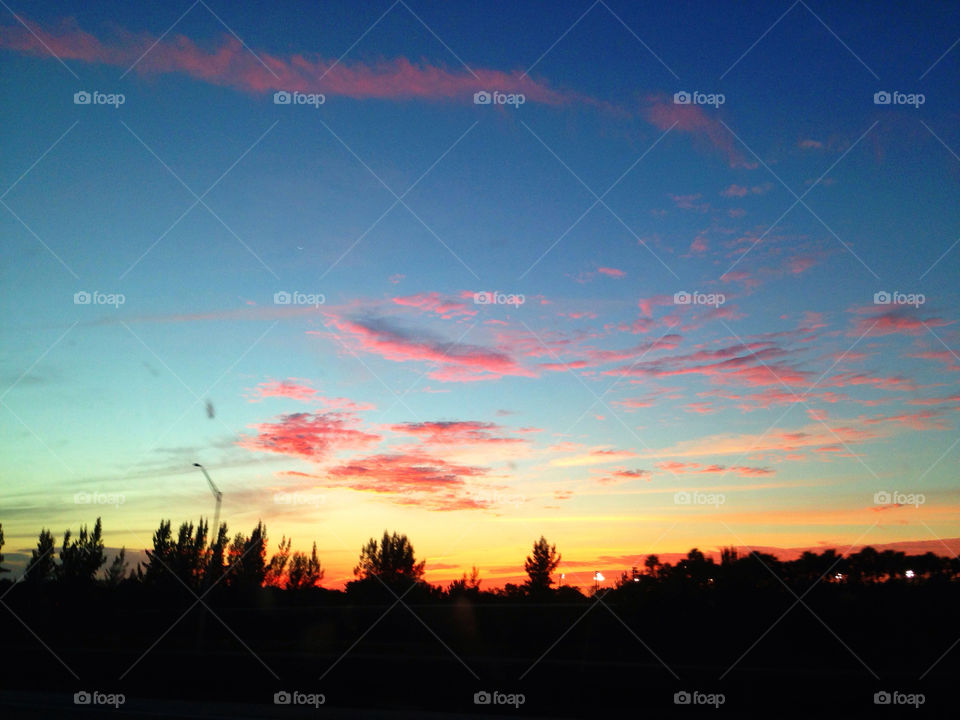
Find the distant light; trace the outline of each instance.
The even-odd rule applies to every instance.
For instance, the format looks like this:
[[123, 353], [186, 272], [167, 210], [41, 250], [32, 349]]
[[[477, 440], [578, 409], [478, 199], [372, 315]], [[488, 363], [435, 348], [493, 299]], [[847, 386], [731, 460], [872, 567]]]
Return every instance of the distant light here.
[[594, 578], [597, 582], [601, 582], [605, 580], [605, 578], [601, 572], [597, 571], [595, 574]]
[[638, 577], [634, 577], [633, 580], [633, 582], [640, 582], [640, 578]]
[[910, 579], [915, 577], [915, 572], [912, 570], [909, 570], [909, 569], [905, 571], [905, 574], [906, 578]]
[[838, 581], [842, 581], [844, 576], [843, 575], [843, 574], [838, 572], [838, 573], [835, 574], [835, 579]]

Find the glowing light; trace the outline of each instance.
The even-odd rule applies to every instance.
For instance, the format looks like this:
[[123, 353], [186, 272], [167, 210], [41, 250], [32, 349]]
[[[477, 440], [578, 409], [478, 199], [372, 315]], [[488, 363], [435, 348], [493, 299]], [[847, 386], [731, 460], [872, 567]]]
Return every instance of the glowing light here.
[[905, 574], [906, 578], [910, 579], [915, 577], [915, 572], [912, 570], [909, 570], [909, 569], [905, 571]]

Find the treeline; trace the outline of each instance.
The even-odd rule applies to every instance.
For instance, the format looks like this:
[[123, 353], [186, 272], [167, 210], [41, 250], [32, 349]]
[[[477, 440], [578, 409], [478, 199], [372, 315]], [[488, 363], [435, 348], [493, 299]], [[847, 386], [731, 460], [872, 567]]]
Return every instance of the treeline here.
[[[267, 527], [260, 521], [250, 533], [230, 536], [225, 522], [210, 539], [208, 522], [182, 522], [175, 534], [170, 520], [163, 520], [153, 535], [151, 549], [146, 550], [147, 561], [130, 568], [123, 547], [108, 565], [103, 541], [101, 518], [97, 518], [92, 531], [83, 525], [75, 536], [66, 530], [58, 554], [52, 532], [43, 528], [20, 581], [34, 587], [54, 584], [73, 588], [84, 585], [116, 588], [122, 585], [168, 589], [183, 585], [195, 592], [210, 590], [254, 591], [263, 587], [295, 592], [322, 587], [324, 574], [314, 542], [310, 553], [291, 552], [291, 540], [284, 535], [272, 553], [268, 552]], [[658, 555], [647, 555], [642, 568], [632, 566], [615, 580], [614, 594], [622, 595], [650, 589], [773, 588], [782, 585], [808, 587], [814, 582], [853, 584], [951, 582], [960, 578], [960, 558], [943, 557], [931, 552], [909, 556], [902, 551], [865, 549], [844, 556], [829, 548], [818, 554], [808, 551], [790, 562], [762, 552], [739, 553], [735, 547], [722, 549], [719, 563], [695, 548], [675, 564], [660, 562]], [[381, 539], [372, 538], [361, 548], [354, 581], [347, 583], [347, 593], [380, 587], [395, 589], [418, 585], [419, 593], [440, 597], [492, 595], [507, 597], [583, 596], [580, 589], [554, 578], [562, 558], [543, 536], [535, 542], [523, 565], [528, 580], [491, 591], [482, 591], [478, 568], [441, 588], [424, 582], [425, 560], [417, 561], [412, 543], [404, 534], [384, 532]], [[599, 579], [584, 574], [589, 593], [600, 589]], [[0, 523], [0, 576], [10, 570], [3, 567], [3, 527]]]

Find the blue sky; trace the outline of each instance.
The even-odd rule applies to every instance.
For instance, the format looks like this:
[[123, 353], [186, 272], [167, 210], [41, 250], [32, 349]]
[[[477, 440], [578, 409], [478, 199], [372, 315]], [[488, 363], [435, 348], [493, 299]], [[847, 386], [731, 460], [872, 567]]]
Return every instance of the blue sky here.
[[[932, 4], [872, 11], [801, 3], [650, 7], [614, 3], [465, 7], [436, 3], [374, 3], [306, 11], [294, 4], [234, 6], [213, 3], [149, 8], [50, 4], [11, 5], [0, 21], [4, 142], [2, 330], [3, 520], [9, 549], [27, 549], [40, 526], [73, 527], [103, 514], [109, 544], [141, 547], [162, 516], [182, 520], [210, 513], [207, 491], [191, 463], [204, 462], [225, 490], [224, 518], [236, 530], [266, 519], [272, 536], [286, 533], [301, 547], [317, 539], [331, 567], [345, 577], [362, 540], [386, 526], [408, 531], [439, 577], [477, 563], [493, 577], [508, 578], [532, 539], [545, 531], [572, 562], [626, 564], [637, 555], [736, 544], [788, 547], [955, 538], [958, 254], [958, 10]], [[686, 507], [674, 493], [701, 489], [724, 495], [723, 506]], [[520, 107], [474, 104], [481, 90], [524, 93]], [[325, 94], [321, 106], [274, 104], [277, 90]], [[879, 91], [923, 94], [922, 106], [874, 104]], [[123, 294], [122, 306], [74, 304], [75, 292]], [[80, 91], [123, 94], [122, 106], [74, 104]], [[923, 506], [873, 501], [877, 491], [924, 493]], [[678, 91], [723, 94], [720, 106], [676, 104]], [[275, 292], [323, 295], [319, 307], [275, 304]], [[923, 294], [923, 304], [875, 304], [875, 293]], [[121, 506], [76, 504], [76, 493], [122, 495]], [[477, 304], [476, 293], [523, 295], [523, 305]], [[722, 295], [716, 306], [676, 304], [683, 292]]]

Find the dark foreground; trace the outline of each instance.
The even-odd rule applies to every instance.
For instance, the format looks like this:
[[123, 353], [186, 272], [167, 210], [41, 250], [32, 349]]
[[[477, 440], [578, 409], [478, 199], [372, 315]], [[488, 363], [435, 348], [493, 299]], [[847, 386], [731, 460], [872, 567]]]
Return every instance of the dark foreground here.
[[[569, 593], [534, 599], [480, 595], [441, 599], [417, 593], [363, 597], [320, 591], [291, 599], [266, 590], [245, 597], [211, 596], [200, 606], [185, 592], [145, 600], [117, 595], [41, 595], [16, 587], [0, 606], [0, 635], [3, 639], [0, 703], [3, 717], [159, 717], [232, 718], [301, 717], [363, 718], [464, 717], [595, 717], [613, 712], [665, 715], [718, 712], [735, 716], [800, 714], [838, 716], [953, 713], [960, 667], [960, 583], [820, 585], [804, 596], [781, 587], [741, 589], [707, 588], [649, 592], [624, 588], [594, 599]], [[90, 704], [74, 704], [74, 693], [89, 693]]]

